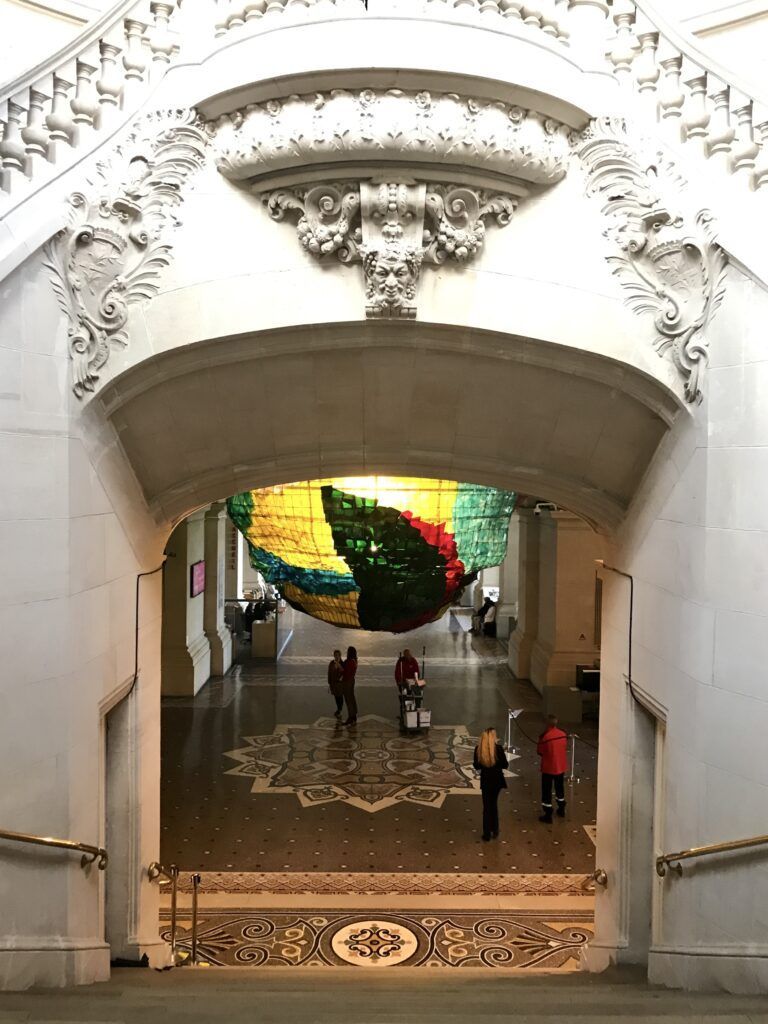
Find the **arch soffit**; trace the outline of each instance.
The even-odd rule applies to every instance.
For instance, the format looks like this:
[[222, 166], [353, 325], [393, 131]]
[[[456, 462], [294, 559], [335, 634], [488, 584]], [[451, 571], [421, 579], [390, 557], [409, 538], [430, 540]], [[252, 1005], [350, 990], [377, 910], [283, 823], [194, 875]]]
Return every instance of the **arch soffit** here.
[[438, 324], [371, 321], [274, 330], [198, 343], [146, 359], [108, 383], [90, 403], [93, 412], [111, 422], [156, 522], [175, 522], [196, 507], [248, 488], [322, 476], [381, 472], [457, 479], [511, 488], [545, 497], [585, 518], [600, 532], [617, 528], [663, 435], [681, 412], [681, 402], [662, 383], [623, 363], [548, 342]]

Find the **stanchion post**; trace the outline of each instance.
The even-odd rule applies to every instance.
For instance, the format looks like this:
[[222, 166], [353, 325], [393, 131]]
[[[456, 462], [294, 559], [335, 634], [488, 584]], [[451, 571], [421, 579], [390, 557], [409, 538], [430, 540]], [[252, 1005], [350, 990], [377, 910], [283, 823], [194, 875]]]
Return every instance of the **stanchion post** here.
[[171, 881], [172, 885], [171, 892], [171, 947], [172, 961], [175, 966], [176, 960], [177, 936], [177, 906], [178, 886], [179, 868], [175, 865], [171, 865], [170, 868]]
[[578, 735], [574, 733], [569, 734], [570, 746], [570, 768], [569, 783], [572, 787], [573, 783], [579, 781], [576, 775], [576, 740], [578, 739]]
[[191, 961], [193, 966], [197, 966], [197, 937], [198, 915], [198, 890], [201, 879], [200, 873], [194, 873], [192, 877], [193, 892], [192, 893], [192, 927], [191, 950]]

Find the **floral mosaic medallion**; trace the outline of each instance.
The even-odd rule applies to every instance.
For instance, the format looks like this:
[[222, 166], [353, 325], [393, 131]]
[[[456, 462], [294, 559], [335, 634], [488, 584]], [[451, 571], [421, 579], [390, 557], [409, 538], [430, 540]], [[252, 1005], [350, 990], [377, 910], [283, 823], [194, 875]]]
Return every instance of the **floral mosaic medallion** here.
[[[517, 971], [578, 971], [581, 951], [593, 934], [593, 913], [575, 910], [547, 911], [513, 911], [387, 912], [381, 916], [362, 917], [338, 910], [297, 910], [291, 911], [203, 909], [198, 919], [198, 953], [200, 960], [214, 966], [359, 967], [498, 968]], [[179, 919], [178, 947], [189, 953], [191, 949], [191, 920]], [[168, 942], [170, 935], [168, 910], [161, 912], [161, 936]]]
[[321, 718], [311, 725], [278, 725], [271, 735], [243, 737], [246, 745], [224, 754], [238, 763], [225, 773], [252, 779], [251, 793], [295, 794], [303, 807], [307, 807], [339, 801], [372, 813], [403, 802], [438, 808], [442, 806], [446, 796], [454, 794], [479, 794], [479, 780], [472, 766], [476, 737], [470, 736], [464, 726], [436, 726], [418, 735], [403, 735], [397, 722], [374, 715], [360, 717], [355, 728], [343, 728], [335, 718]]
[[344, 926], [334, 933], [331, 940], [331, 949], [341, 960], [352, 965], [373, 967], [390, 966], [404, 963], [416, 953], [419, 944], [416, 935], [406, 926], [389, 921], [358, 921]]

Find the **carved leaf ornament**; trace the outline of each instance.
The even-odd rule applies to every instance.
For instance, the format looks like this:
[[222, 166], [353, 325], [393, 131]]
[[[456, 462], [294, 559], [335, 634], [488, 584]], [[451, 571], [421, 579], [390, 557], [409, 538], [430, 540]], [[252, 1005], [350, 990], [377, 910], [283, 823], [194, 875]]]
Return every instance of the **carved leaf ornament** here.
[[46, 248], [46, 266], [52, 271], [52, 283], [60, 305], [69, 320], [68, 337], [74, 377], [73, 391], [78, 398], [94, 390], [99, 371], [109, 358], [111, 344], [127, 343], [126, 327], [130, 304], [153, 297], [157, 293], [161, 271], [170, 263], [171, 244], [166, 239], [171, 228], [179, 223], [175, 212], [182, 201], [184, 185], [203, 163], [207, 136], [188, 110], [155, 113], [144, 120], [108, 160], [97, 165], [97, 186], [102, 193], [95, 201], [78, 192], [71, 197], [73, 223], [55, 236]]
[[577, 151], [587, 171], [587, 193], [600, 199], [607, 222], [604, 234], [621, 254], [606, 257], [622, 286], [626, 303], [636, 313], [651, 313], [656, 331], [655, 347], [659, 353], [669, 352], [684, 381], [686, 401], [697, 404], [702, 398], [702, 378], [708, 359], [707, 326], [719, 307], [724, 294], [727, 257], [715, 239], [711, 214], [705, 209], [692, 216], [669, 208], [663, 197], [664, 184], [660, 162], [644, 163], [630, 146], [623, 121], [616, 119], [597, 119], [576, 139]]

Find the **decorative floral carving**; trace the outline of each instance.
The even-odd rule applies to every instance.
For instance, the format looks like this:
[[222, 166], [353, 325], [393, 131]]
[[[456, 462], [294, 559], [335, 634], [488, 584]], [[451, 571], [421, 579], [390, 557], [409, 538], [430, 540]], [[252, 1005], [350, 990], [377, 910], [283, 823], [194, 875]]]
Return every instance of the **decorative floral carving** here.
[[69, 319], [69, 347], [74, 366], [74, 394], [79, 398], [95, 388], [99, 371], [108, 360], [111, 343], [126, 344], [129, 305], [157, 294], [159, 273], [170, 263], [171, 246], [166, 240], [169, 230], [179, 223], [176, 211], [182, 200], [183, 185], [203, 163], [207, 136], [188, 110], [155, 113], [146, 118], [108, 160], [98, 165], [98, 199], [77, 192], [71, 197], [73, 224], [57, 234], [46, 249], [46, 265], [52, 272], [52, 283], [61, 307]]
[[343, 164], [382, 160], [484, 171], [509, 179], [545, 184], [557, 183], [566, 173], [569, 154], [566, 128], [557, 122], [521, 108], [449, 93], [434, 94], [426, 91], [376, 90], [370, 88], [355, 92], [339, 89], [325, 94], [297, 95], [248, 106], [207, 125], [214, 140], [217, 167], [230, 180], [245, 181], [318, 163]]
[[490, 194], [463, 186], [436, 186], [429, 189], [426, 198], [426, 211], [434, 223], [434, 230], [425, 232], [426, 257], [430, 262], [441, 263], [450, 258], [458, 262], [465, 262], [475, 257], [483, 245], [486, 231], [485, 219], [493, 216], [498, 226], [506, 226], [510, 221], [517, 202], [512, 197], [499, 194]]
[[273, 219], [283, 220], [289, 212], [298, 211], [297, 235], [304, 249], [319, 258], [333, 257], [345, 263], [361, 262], [365, 280], [368, 317], [414, 318], [416, 314], [416, 295], [422, 264], [444, 264], [448, 259], [463, 264], [476, 256], [484, 244], [487, 219], [502, 227], [510, 222], [518, 198], [459, 185], [426, 185], [409, 181], [330, 183], [309, 188], [279, 189], [261, 197]]
[[[664, 169], [659, 160], [643, 161], [629, 144], [625, 124], [620, 119], [596, 119], [576, 140], [577, 150], [587, 170], [589, 194], [599, 197], [607, 223], [604, 234], [622, 254], [607, 257], [625, 292], [625, 301], [635, 312], [652, 314], [656, 331], [655, 347], [661, 353], [669, 351], [685, 382], [684, 389], [687, 402], [701, 402], [702, 376], [708, 360], [708, 345], [704, 331], [723, 300], [727, 257], [715, 240], [711, 214], [706, 209], [691, 215], [682, 209], [674, 208], [664, 199]], [[685, 202], [680, 194], [675, 200], [675, 208]]]

